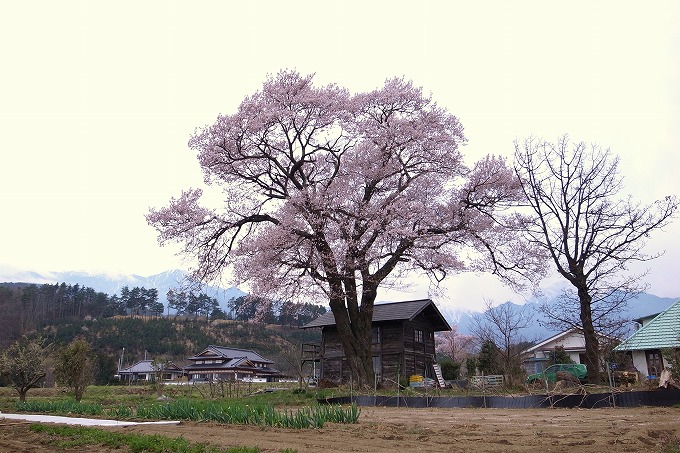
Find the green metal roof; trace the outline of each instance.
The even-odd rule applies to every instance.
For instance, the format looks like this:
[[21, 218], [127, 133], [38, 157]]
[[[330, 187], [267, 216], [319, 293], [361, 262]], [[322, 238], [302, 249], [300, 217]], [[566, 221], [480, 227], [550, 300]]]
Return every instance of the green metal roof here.
[[680, 300], [679, 300], [638, 330], [630, 337], [615, 348], [616, 351], [622, 351], [643, 350], [669, 348], [680, 348]]

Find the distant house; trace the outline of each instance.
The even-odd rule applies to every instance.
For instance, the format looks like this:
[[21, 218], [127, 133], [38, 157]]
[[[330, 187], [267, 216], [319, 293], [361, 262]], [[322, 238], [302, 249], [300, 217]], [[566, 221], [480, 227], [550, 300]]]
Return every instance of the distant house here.
[[[523, 367], [528, 374], [538, 373], [543, 371], [552, 361], [556, 349], [561, 347], [569, 356], [572, 361], [576, 363], [585, 363], [585, 339], [582, 330], [578, 328], [572, 328], [551, 337], [521, 352], [520, 356]], [[611, 341], [612, 339], [600, 334], [599, 341]]]
[[621, 352], [626, 352], [631, 355], [634, 367], [643, 375], [651, 378], [659, 376], [662, 370], [668, 366], [667, 361], [663, 358], [662, 349], [680, 349], [680, 300], [659, 314], [645, 317], [637, 320], [641, 327], [613, 350]]
[[[398, 376], [421, 375], [434, 378], [432, 366], [435, 362], [435, 353], [434, 332], [452, 330], [431, 299], [423, 299], [393, 303], [379, 304], [374, 305], [372, 324], [372, 347], [373, 367], [379, 381], [392, 380], [394, 383]], [[321, 344], [307, 350], [302, 360], [312, 361], [319, 365], [319, 378], [339, 383], [349, 381], [350, 377], [350, 369], [342, 348], [333, 313], [328, 312], [302, 328], [321, 328], [322, 332]]]
[[126, 368], [121, 369], [118, 373], [120, 379], [129, 382], [136, 382], [140, 381], [151, 382], [155, 379], [158, 373], [162, 375], [161, 379], [167, 381], [181, 378], [184, 374], [183, 370], [171, 362], [159, 364], [154, 368], [154, 362], [151, 360], [142, 360]]
[[184, 368], [190, 380], [216, 380], [229, 381], [257, 379], [259, 380], [274, 381], [281, 377], [281, 373], [273, 367], [274, 362], [263, 357], [254, 351], [211, 345], [194, 356], [187, 359], [192, 363]]

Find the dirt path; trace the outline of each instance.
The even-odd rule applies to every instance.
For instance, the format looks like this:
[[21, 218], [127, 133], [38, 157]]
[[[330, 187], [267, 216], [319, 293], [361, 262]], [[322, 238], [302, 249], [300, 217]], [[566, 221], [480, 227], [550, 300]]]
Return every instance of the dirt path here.
[[[334, 452], [365, 452], [394, 453], [423, 451], [432, 452], [470, 451], [479, 452], [580, 452], [656, 452], [668, 437], [680, 437], [680, 408], [581, 409], [547, 409], [527, 410], [487, 409], [416, 409], [363, 407], [358, 425], [338, 425], [330, 424], [319, 430], [295, 430], [212, 424], [182, 423], [178, 426], [156, 425], [110, 428], [118, 431], [165, 435], [172, 437], [182, 436], [196, 442], [206, 442], [224, 447], [246, 446], [259, 448], [263, 453], [278, 452], [285, 448], [294, 449], [300, 453], [325, 451]], [[27, 434], [27, 425], [0, 426], [0, 451], [33, 452], [63, 451], [40, 445], [40, 439]]]

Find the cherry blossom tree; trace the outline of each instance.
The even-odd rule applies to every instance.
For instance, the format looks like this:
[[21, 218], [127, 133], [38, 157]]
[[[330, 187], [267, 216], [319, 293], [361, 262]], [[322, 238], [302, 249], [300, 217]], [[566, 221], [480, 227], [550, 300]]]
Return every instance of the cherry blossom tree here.
[[442, 355], [452, 361], [459, 369], [464, 367], [467, 358], [473, 354], [476, 344], [476, 338], [471, 335], [466, 335], [458, 332], [458, 328], [454, 325], [450, 331], [438, 332], [435, 337], [435, 349], [438, 355]]
[[239, 284], [249, 284], [251, 292], [273, 300], [328, 301], [354, 378], [359, 384], [372, 383], [371, 322], [378, 287], [420, 271], [438, 283], [448, 274], [467, 270], [492, 272], [511, 285], [519, 284], [521, 276], [540, 272], [539, 257], [514, 235], [524, 219], [507, 208], [522, 198], [521, 186], [502, 158], [487, 156], [468, 168], [458, 148], [466, 142], [460, 121], [407, 80], [390, 78], [381, 89], [353, 95], [337, 85], [315, 86], [312, 77], [285, 70], [264, 82], [262, 90], [245, 98], [234, 115], [220, 115], [215, 123], [193, 134], [188, 145], [197, 152], [206, 183], [222, 188], [225, 205], [212, 209], [200, 205], [201, 189], [191, 189], [172, 199], [167, 207], [150, 210], [146, 220], [159, 231], [159, 243], [177, 242], [183, 245], [183, 253], [195, 259], [194, 278], [204, 281], [219, 278], [227, 268]]
[[619, 311], [622, 305], [641, 290], [640, 282], [643, 275], [629, 273], [628, 266], [634, 262], [647, 261], [658, 256], [644, 253], [643, 249], [650, 234], [668, 224], [678, 209], [678, 199], [672, 195], [648, 205], [637, 203], [630, 198], [618, 198], [623, 186], [618, 167], [619, 160], [609, 149], [572, 142], [564, 135], [555, 144], [531, 137], [522, 144], [515, 142], [515, 169], [536, 219], [528, 228], [529, 241], [544, 249], [551, 259], [558, 273], [574, 287], [577, 294], [563, 298], [563, 302], [575, 301], [575, 311], [567, 310], [568, 302], [549, 313], [555, 319], [561, 320], [569, 326], [579, 324], [584, 333], [589, 382], [598, 382], [600, 373], [599, 346], [595, 326], [608, 326], [607, 318]]

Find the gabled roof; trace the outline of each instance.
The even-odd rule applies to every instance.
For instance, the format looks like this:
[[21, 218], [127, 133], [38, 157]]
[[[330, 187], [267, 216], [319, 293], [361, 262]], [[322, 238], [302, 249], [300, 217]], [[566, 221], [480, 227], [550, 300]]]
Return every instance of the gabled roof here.
[[[372, 323], [391, 321], [411, 321], [417, 316], [422, 313], [428, 320], [436, 331], [446, 331], [451, 330], [450, 326], [437, 308], [433, 301], [429, 299], [423, 299], [419, 300], [407, 301], [379, 304], [374, 305]], [[330, 326], [335, 325], [335, 318], [332, 312], [325, 313], [301, 328], [308, 328]]]
[[[571, 335], [576, 334], [583, 335], [583, 330], [577, 327], [573, 327], [538, 343], [537, 344], [526, 349], [521, 352], [522, 355], [533, 352], [539, 350], [551, 344], [567, 338]], [[611, 340], [616, 339], [602, 334], [596, 333], [597, 336], [601, 339], [606, 339]], [[582, 347], [577, 349], [585, 349], [585, 343], [583, 343]], [[548, 348], [549, 351], [552, 348]], [[570, 348], [566, 348], [567, 350]]]
[[[234, 358], [226, 358], [224, 362], [218, 363], [209, 363], [205, 364], [193, 363], [185, 367], [184, 370], [189, 373], [204, 372], [227, 372], [248, 371], [253, 372], [258, 375], [276, 375], [281, 373], [277, 370], [268, 366], [269, 365], [274, 363], [265, 359], [257, 361], [252, 361], [245, 357], [236, 357]], [[257, 363], [265, 363], [265, 366], [258, 366]]]
[[680, 348], [680, 300], [672, 305], [634, 333], [626, 340], [613, 349], [617, 351], [625, 351], [670, 348]]
[[[153, 362], [152, 360], [142, 360], [126, 368], [120, 370], [120, 373], [152, 373], [156, 371], [152, 366]], [[166, 371], [175, 371], [182, 372], [181, 368], [177, 367], [173, 362], [168, 362], [164, 369]]]
[[254, 351], [250, 350], [231, 348], [214, 345], [209, 345], [208, 347], [195, 356], [189, 358], [189, 360], [200, 360], [205, 355], [216, 356], [227, 359], [244, 358], [253, 362], [273, 364], [274, 362], [263, 357]]
[[582, 333], [582, 330], [577, 328], [572, 328], [557, 334], [543, 341], [542, 341], [535, 345], [522, 351], [521, 354], [533, 352], [540, 349], [549, 344], [560, 340], [569, 336], [574, 333]]

